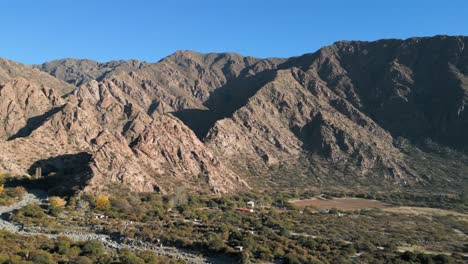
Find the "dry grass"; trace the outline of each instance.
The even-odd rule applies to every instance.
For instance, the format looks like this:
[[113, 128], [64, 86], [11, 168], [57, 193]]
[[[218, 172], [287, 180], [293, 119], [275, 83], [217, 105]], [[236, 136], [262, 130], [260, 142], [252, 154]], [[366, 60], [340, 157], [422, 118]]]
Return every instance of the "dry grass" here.
[[418, 207], [403, 206], [399, 207], [393, 207], [385, 208], [384, 210], [388, 212], [419, 215], [427, 215], [448, 216], [454, 216], [463, 218], [463, 219], [468, 221], [468, 214], [461, 213], [453, 211], [446, 210], [434, 208]]
[[[416, 245], [407, 245], [405, 246], [399, 246], [398, 249], [399, 252], [406, 252], [406, 251], [418, 253], [419, 252], [427, 254], [437, 255], [441, 254], [446, 255], [451, 255], [453, 252], [442, 251], [438, 251], [428, 250], [422, 246]], [[468, 254], [464, 253], [458, 253], [466, 257], [468, 257]]]
[[295, 200], [289, 201], [299, 207], [303, 207], [310, 206], [314, 207], [318, 209], [332, 209], [334, 208], [340, 210], [358, 210], [365, 209], [382, 208], [386, 208], [390, 206], [385, 203], [375, 200], [366, 199], [358, 198], [343, 198], [325, 199], [321, 197], [313, 197], [313, 198], [301, 200]]

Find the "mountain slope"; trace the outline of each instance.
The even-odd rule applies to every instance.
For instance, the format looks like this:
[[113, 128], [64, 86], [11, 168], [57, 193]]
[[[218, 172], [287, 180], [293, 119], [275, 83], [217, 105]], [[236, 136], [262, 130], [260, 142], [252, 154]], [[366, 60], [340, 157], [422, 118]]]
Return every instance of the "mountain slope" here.
[[61, 60], [57, 60], [44, 63], [40, 65], [35, 65], [34, 67], [48, 73], [53, 76], [68, 83], [79, 86], [92, 80], [100, 80], [108, 76], [122, 72], [130, 72], [141, 68], [147, 65], [148, 63], [135, 60], [123, 61], [113, 61], [105, 63], [100, 63], [95, 61], [83, 59], [84, 60], [76, 59], [63, 59]]
[[[15, 155], [1, 154], [0, 169], [17, 174], [28, 173], [38, 165], [53, 174], [61, 174], [64, 179], [75, 178], [73, 191], [108, 192], [120, 185], [134, 191], [155, 191], [172, 192], [178, 185], [194, 191], [235, 192], [251, 187], [264, 189], [277, 188], [432, 189], [460, 191], [468, 186], [465, 166], [449, 167], [445, 165], [466, 160], [468, 125], [466, 105], [468, 96], [468, 37], [435, 36], [429, 38], [393, 39], [371, 42], [341, 41], [312, 53], [287, 59], [259, 59], [231, 53], [209, 54], [181, 51], [154, 63], [123, 61], [102, 64], [85, 60], [62, 60], [36, 66], [47, 74], [27, 66], [3, 60], [0, 69], [1, 118], [3, 126], [1, 146]], [[69, 160], [76, 160], [85, 170], [72, 167]]]

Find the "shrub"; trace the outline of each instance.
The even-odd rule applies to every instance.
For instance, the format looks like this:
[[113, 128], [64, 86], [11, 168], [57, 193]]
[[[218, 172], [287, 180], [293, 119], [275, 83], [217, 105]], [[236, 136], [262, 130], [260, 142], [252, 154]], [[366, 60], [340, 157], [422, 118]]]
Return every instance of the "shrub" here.
[[42, 219], [43, 218], [46, 216], [43, 210], [39, 205], [35, 204], [31, 204], [22, 208], [21, 210], [24, 216], [32, 218]]
[[294, 255], [290, 253], [286, 255], [283, 260], [283, 263], [288, 264], [300, 264], [302, 263], [297, 256]]
[[64, 208], [66, 204], [66, 201], [59, 197], [51, 197], [49, 200], [50, 204], [49, 207], [49, 211], [52, 215], [57, 217], [58, 216], [64, 211]]
[[70, 250], [71, 244], [71, 242], [68, 238], [64, 237], [58, 237], [57, 240], [58, 240], [57, 245], [57, 252], [62, 255], [67, 255], [69, 250]]
[[134, 254], [131, 252], [127, 250], [125, 250], [120, 254], [119, 258], [121, 263], [124, 264], [143, 264], [146, 262]]
[[91, 264], [94, 262], [91, 259], [85, 256], [80, 256], [73, 260], [75, 261], [71, 262], [74, 264]]
[[111, 205], [109, 199], [109, 197], [105, 195], [99, 195], [96, 199], [95, 203], [95, 207], [98, 209], [105, 210], [109, 209]]
[[208, 242], [207, 242], [209, 249], [213, 250], [218, 251], [224, 248], [225, 246], [225, 244], [223, 240], [218, 234], [214, 233], [210, 233], [208, 236]]
[[67, 256], [72, 257], [76, 257], [80, 255], [81, 254], [81, 250], [80, 247], [76, 246], [74, 246], [70, 248], [67, 253]]
[[39, 251], [35, 251], [31, 253], [31, 259], [33, 263], [38, 264], [53, 264], [57, 263], [57, 262], [53, 260], [52, 256], [48, 253], [44, 251], [40, 250]]
[[15, 196], [19, 198], [20, 199], [22, 199], [24, 196], [26, 192], [26, 189], [25, 188], [21, 186], [17, 186], [16, 188], [15, 186], [14, 193], [15, 191]]
[[100, 241], [96, 240], [90, 240], [84, 244], [82, 250], [84, 254], [94, 256], [98, 256], [104, 254], [105, 250], [104, 246], [103, 245]]
[[66, 201], [63, 199], [59, 197], [55, 196], [49, 198], [50, 205], [53, 207], [58, 207], [62, 208], [66, 206]]
[[129, 202], [125, 199], [119, 198], [115, 199], [112, 199], [111, 202], [112, 207], [115, 208], [121, 212], [125, 214], [130, 214], [132, 211], [132, 207]]

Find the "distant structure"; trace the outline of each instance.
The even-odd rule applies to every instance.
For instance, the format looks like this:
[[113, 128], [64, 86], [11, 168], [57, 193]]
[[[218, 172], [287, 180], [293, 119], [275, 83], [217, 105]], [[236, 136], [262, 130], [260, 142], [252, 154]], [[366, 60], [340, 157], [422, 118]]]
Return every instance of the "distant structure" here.
[[41, 167], [37, 167], [35, 170], [35, 173], [34, 178], [37, 179], [41, 178], [42, 174], [42, 171]]
[[253, 201], [249, 201], [248, 200], [247, 205], [252, 208], [255, 207], [255, 202]]
[[236, 246], [235, 248], [238, 252], [242, 252], [243, 250], [243, 246]]

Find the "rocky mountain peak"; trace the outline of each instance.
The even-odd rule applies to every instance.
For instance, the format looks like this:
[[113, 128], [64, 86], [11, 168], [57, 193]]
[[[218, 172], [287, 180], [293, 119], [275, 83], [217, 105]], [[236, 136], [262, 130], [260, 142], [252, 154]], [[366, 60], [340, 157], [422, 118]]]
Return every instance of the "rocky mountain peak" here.
[[[468, 121], [465, 107], [468, 100], [468, 37], [435, 36], [426, 38], [392, 39], [373, 41], [340, 41], [312, 53], [286, 59], [260, 59], [232, 53], [200, 53], [188, 51], [179, 51], [154, 64], [132, 60], [101, 63], [89, 60], [57, 60], [33, 67], [0, 59], [0, 145], [5, 151], [0, 154], [0, 170], [17, 175], [28, 174], [38, 166], [57, 181], [51, 189], [63, 192], [110, 192], [116, 188], [142, 192], [158, 191], [168, 193], [181, 186], [191, 191], [223, 193], [237, 192], [250, 188], [268, 189], [273, 188], [332, 186], [354, 188], [371, 185], [377, 188], [424, 188], [431, 186], [458, 188], [466, 183], [462, 169], [445, 167], [443, 162], [431, 162], [448, 158], [440, 153], [453, 152], [463, 156], [468, 147]], [[435, 145], [446, 152], [433, 151]]]

